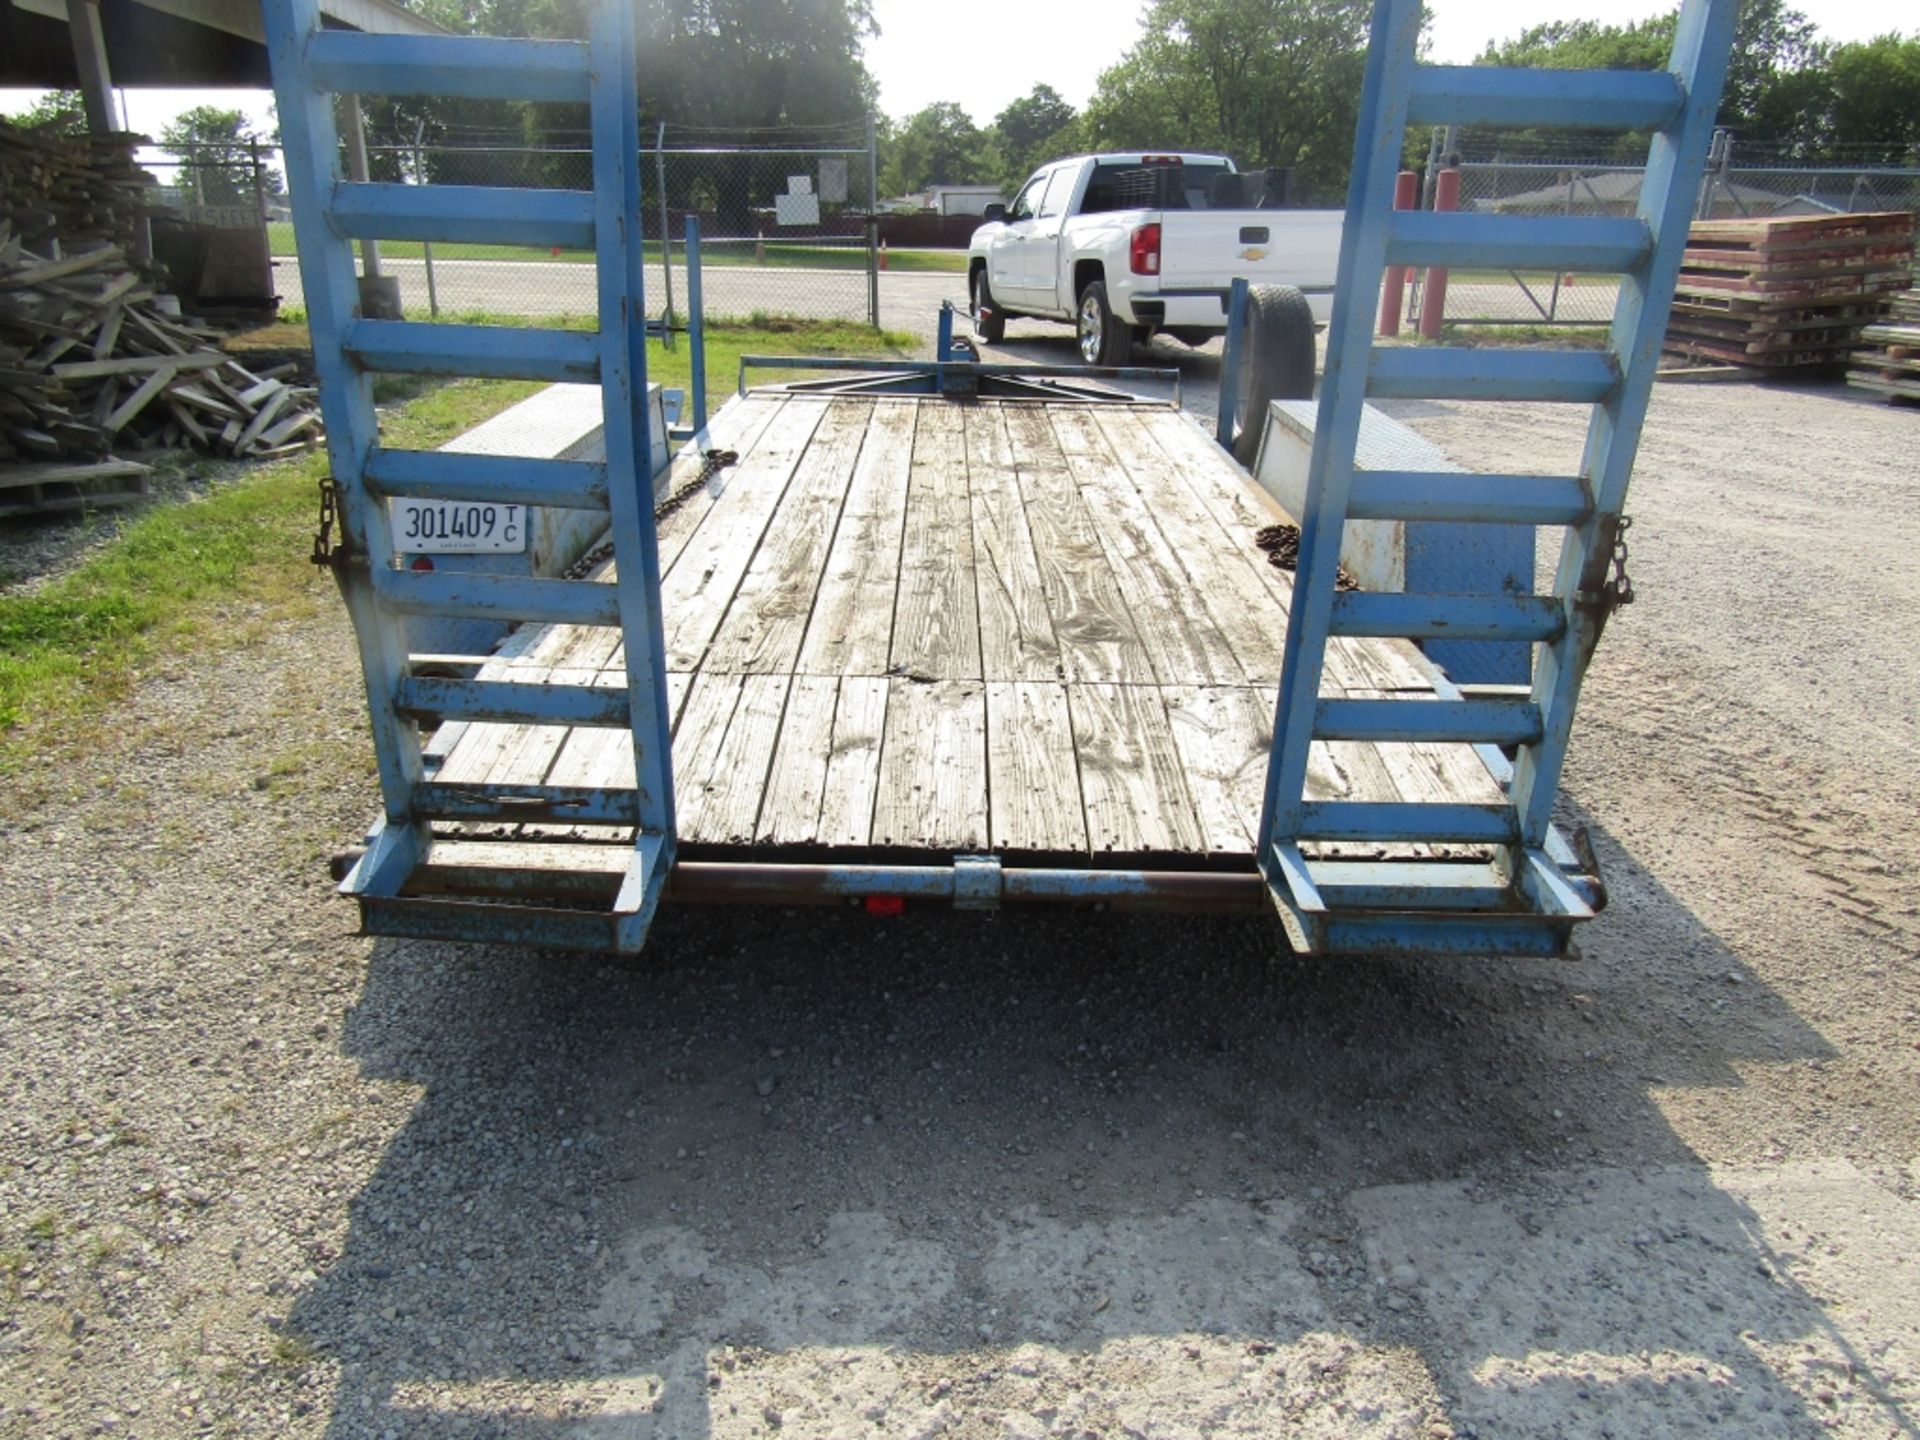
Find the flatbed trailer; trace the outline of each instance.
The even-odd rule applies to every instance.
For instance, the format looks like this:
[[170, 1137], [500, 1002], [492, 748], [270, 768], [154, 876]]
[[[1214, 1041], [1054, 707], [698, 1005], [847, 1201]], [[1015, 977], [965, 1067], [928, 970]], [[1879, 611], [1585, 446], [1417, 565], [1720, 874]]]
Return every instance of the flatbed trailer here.
[[[1022, 871], [1051, 871], [1054, 898], [1214, 907], [1236, 895], [1263, 902], [1254, 853], [1292, 579], [1257, 547], [1256, 532], [1285, 516], [1190, 416], [1158, 403], [819, 394], [765, 388], [731, 400], [713, 419], [707, 445], [739, 457], [657, 522], [679, 857], [698, 893], [782, 896], [925, 893], [949, 883], [934, 873], [991, 855], [1001, 893], [1039, 895]], [[634, 755], [612, 729], [480, 722], [447, 726], [428, 748], [436, 780], [513, 788], [631, 788]], [[1456, 745], [1318, 741], [1309, 790], [1316, 799], [1498, 804], [1502, 792], [1483, 752]], [[619, 869], [631, 830], [560, 823], [459, 828], [458, 865], [516, 872], [485, 882], [539, 902]], [[615, 627], [531, 626], [480, 673], [490, 679], [622, 686], [626, 671]], [[1336, 643], [1323, 693], [1331, 698], [1435, 697], [1439, 675], [1406, 640], [1362, 637]], [[694, 446], [664, 484], [674, 492], [704, 464]], [[1331, 843], [1328, 854], [1379, 855], [1383, 847]], [[436, 862], [419, 883], [452, 884]], [[746, 865], [812, 869], [747, 874]]]
[[[1294, 579], [1273, 571], [1253, 538], [1274, 515], [1247, 476], [1184, 415], [1034, 369], [960, 362], [898, 362], [754, 392], [723, 407], [655, 491], [649, 456], [634, 17], [627, 0], [599, 0], [587, 42], [360, 35], [324, 29], [314, 0], [269, 0], [265, 14], [334, 477], [317, 557], [337, 575], [359, 642], [383, 811], [341, 882], [371, 933], [638, 951], [662, 898], [940, 900], [978, 909], [1016, 900], [1272, 909], [1301, 951], [1559, 954], [1604, 898], [1596, 873], [1551, 823], [1580, 688], [1608, 615], [1627, 600], [1624, 502], [1731, 41], [1736, 0], [1685, 0], [1666, 72], [1534, 71], [1420, 65], [1418, 0], [1377, 1]], [[587, 106], [594, 140], [591, 191], [355, 183], [341, 176], [333, 94], [451, 95]], [[1653, 134], [1634, 217], [1522, 217], [1392, 211], [1407, 124], [1539, 123]], [[594, 247], [597, 333], [369, 319], [358, 310], [351, 242], [368, 237]], [[1372, 302], [1388, 264], [1588, 271], [1622, 276], [1610, 340], [1602, 351], [1373, 347]], [[370, 377], [383, 371], [591, 382], [601, 400], [605, 460], [399, 451], [383, 444]], [[1356, 444], [1367, 397], [1580, 403], [1592, 414], [1577, 474], [1356, 473]], [[1338, 554], [1349, 519], [1533, 526], [1561, 532], [1559, 567], [1543, 594], [1338, 593]], [[407, 565], [391, 531], [389, 501], [558, 507], [606, 514], [612, 565], [565, 579]], [[1526, 695], [1462, 696], [1420, 655], [1417, 640], [1527, 642], [1534, 676]], [[517, 624], [504, 649], [485, 656], [417, 654], [407, 624], [420, 616]], [[1222, 393], [1236, 394], [1231, 339]]]

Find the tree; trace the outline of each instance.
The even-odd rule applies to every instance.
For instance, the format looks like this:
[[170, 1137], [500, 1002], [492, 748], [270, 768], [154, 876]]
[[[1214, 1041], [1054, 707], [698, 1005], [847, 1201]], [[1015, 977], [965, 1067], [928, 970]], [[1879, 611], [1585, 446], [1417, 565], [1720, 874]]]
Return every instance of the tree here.
[[16, 126], [55, 135], [74, 136], [87, 134], [87, 125], [83, 98], [77, 90], [54, 90], [48, 92], [26, 109], [6, 118]]
[[[162, 132], [160, 147], [181, 160], [180, 187], [198, 203], [209, 205], [252, 204], [256, 198], [252, 145], [272, 142], [272, 137], [258, 133], [241, 111], [201, 105], [181, 113]], [[262, 165], [259, 180], [263, 193], [269, 196], [280, 194], [281, 178], [271, 167]]]
[[1294, 171], [1294, 193], [1334, 198], [1342, 192], [1350, 162], [1371, 5], [1365, 0], [1151, 0], [1143, 19], [1143, 38], [1104, 75], [1084, 118], [1088, 141], [1100, 148], [1193, 148], [1225, 151], [1245, 167]]
[[1040, 82], [1025, 96], [1013, 101], [996, 116], [993, 126], [1002, 163], [999, 183], [1010, 196], [1036, 167], [1069, 151], [1053, 149], [1056, 138], [1068, 134], [1077, 117], [1074, 109], [1049, 85]]
[[956, 102], [935, 102], [905, 119], [892, 134], [885, 161], [884, 185], [897, 195], [926, 189], [929, 185], [981, 183], [993, 179], [998, 167], [998, 153], [987, 136], [974, 123], [964, 108]]

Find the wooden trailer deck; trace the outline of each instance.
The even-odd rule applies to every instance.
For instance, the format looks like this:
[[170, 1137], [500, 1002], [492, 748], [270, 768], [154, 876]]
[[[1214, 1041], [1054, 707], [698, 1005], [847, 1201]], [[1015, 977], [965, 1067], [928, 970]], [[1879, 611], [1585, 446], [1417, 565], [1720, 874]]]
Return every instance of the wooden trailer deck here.
[[[1165, 405], [833, 396], [758, 391], [732, 401], [712, 420], [710, 445], [736, 449], [740, 460], [658, 522], [681, 856], [853, 862], [992, 851], [1006, 863], [1251, 869], [1292, 577], [1270, 566], [1254, 535], [1280, 513], [1191, 418]], [[627, 730], [473, 722], [445, 726], [429, 749], [443, 782], [632, 787], [632, 744]], [[1318, 743], [1310, 783], [1313, 799], [1500, 802], [1500, 786], [1466, 745]], [[547, 624], [518, 631], [482, 675], [625, 685], [617, 629]], [[1433, 692], [1430, 667], [1406, 641], [1335, 639], [1329, 654], [1327, 696]], [[470, 838], [625, 840], [619, 829], [552, 825], [440, 827]], [[538, 868], [605, 868], [599, 846], [548, 846]], [[690, 454], [677, 460], [669, 489], [699, 470]]]

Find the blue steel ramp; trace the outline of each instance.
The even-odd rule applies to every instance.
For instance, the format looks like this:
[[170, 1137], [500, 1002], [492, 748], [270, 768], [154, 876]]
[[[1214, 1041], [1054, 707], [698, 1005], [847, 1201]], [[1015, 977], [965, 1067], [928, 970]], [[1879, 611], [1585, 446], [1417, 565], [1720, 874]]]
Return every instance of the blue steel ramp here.
[[[1303, 950], [1558, 953], [1598, 899], [1549, 823], [1583, 677], [1610, 611], [1626, 601], [1623, 505], [1726, 68], [1738, 0], [1686, 0], [1668, 70], [1650, 73], [1425, 66], [1416, 62], [1420, 0], [1377, 0], [1336, 289], [1257, 856], [1294, 944]], [[1407, 126], [1451, 124], [1600, 128], [1653, 133], [1637, 214], [1630, 217], [1521, 218], [1489, 214], [1397, 212], [1391, 206]], [[1607, 347], [1594, 353], [1374, 346], [1371, 311], [1388, 264], [1601, 272], [1623, 277]], [[1592, 407], [1580, 473], [1566, 476], [1355, 473], [1355, 446], [1368, 397], [1559, 402]], [[1438, 511], [1466, 524], [1550, 524], [1564, 537], [1553, 586], [1546, 595], [1336, 594], [1343, 528], [1349, 519], [1428, 519]], [[1466, 701], [1321, 698], [1328, 641], [1359, 636], [1526, 641], [1534, 650], [1532, 690], [1523, 697]], [[1308, 759], [1317, 742], [1354, 738], [1508, 748], [1515, 754], [1503, 804], [1367, 804], [1307, 798]], [[1494, 861], [1469, 867], [1441, 857], [1368, 863], [1324, 858], [1325, 842], [1492, 845]]]

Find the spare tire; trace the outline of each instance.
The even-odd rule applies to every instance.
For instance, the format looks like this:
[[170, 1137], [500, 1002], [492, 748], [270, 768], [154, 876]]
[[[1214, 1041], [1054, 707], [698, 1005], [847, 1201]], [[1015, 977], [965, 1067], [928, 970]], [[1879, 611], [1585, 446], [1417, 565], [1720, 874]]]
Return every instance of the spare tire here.
[[1238, 372], [1232, 450], [1237, 459], [1251, 470], [1257, 457], [1271, 400], [1313, 398], [1316, 366], [1316, 323], [1304, 293], [1292, 286], [1255, 286], [1249, 292]]

